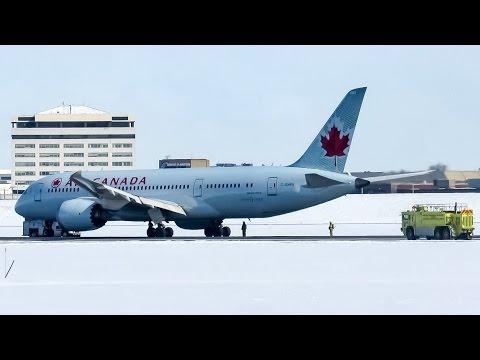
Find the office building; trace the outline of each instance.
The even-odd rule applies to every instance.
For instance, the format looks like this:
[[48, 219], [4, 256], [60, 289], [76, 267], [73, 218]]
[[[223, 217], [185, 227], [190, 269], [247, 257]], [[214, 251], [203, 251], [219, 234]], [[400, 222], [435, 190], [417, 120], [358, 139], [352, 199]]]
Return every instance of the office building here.
[[135, 121], [131, 115], [114, 115], [110, 113], [85, 106], [64, 105], [32, 115], [26, 115], [16, 116], [12, 121], [11, 146], [12, 171], [11, 176], [12, 186], [15, 193], [22, 193], [28, 185], [43, 176], [64, 171], [93, 170], [132, 169], [135, 165]]

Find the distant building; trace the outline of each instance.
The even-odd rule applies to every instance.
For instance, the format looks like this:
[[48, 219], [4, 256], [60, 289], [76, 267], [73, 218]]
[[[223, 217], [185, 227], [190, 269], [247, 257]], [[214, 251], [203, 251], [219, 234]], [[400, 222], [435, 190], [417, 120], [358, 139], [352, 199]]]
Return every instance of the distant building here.
[[[172, 168], [181, 168], [202, 167], [209, 167], [211, 162], [207, 159], [172, 159], [168, 158], [170, 159], [165, 159], [159, 160], [159, 169]], [[218, 163], [214, 165], [217, 167], [224, 167], [247, 166], [253, 166], [253, 163], [243, 163], [240, 165], [233, 163]]]
[[0, 169], [0, 184], [11, 184], [11, 170], [9, 169]]
[[64, 105], [32, 115], [16, 116], [12, 121], [11, 140], [12, 184], [15, 193], [22, 193], [28, 185], [43, 176], [64, 171], [93, 170], [132, 169], [135, 164], [135, 122], [131, 115], [114, 115], [110, 113], [85, 106]]
[[216, 166], [219, 167], [228, 167], [245, 166], [253, 166], [253, 164], [251, 163], [243, 163], [240, 165], [234, 164], [236, 163], [217, 163]]
[[11, 170], [7, 169], [0, 169], [0, 200], [10, 198], [12, 198], [11, 193], [12, 195], [11, 178]]
[[207, 159], [161, 159], [163, 160], [159, 160], [159, 169], [177, 168], [181, 168], [202, 167], [209, 167], [209, 160]]

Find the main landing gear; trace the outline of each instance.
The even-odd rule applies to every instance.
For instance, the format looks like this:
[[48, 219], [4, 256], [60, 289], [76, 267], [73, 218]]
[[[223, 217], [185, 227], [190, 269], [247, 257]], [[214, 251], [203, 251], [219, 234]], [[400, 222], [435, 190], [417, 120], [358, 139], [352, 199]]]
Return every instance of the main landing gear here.
[[152, 223], [153, 222], [149, 221], [147, 232], [147, 237], [161, 237], [159, 238], [168, 237], [172, 237], [173, 235], [173, 229], [170, 227], [165, 227], [163, 224], [159, 223], [157, 227], [158, 228], [154, 228]]
[[46, 237], [53, 237], [54, 235], [54, 230], [52, 229], [53, 223], [54, 222], [50, 220], [46, 220], [48, 221], [45, 221], [45, 226], [43, 232], [43, 236]]
[[231, 229], [230, 228], [226, 226], [222, 226], [222, 221], [218, 221], [214, 220], [216, 221], [211, 221], [211, 225], [209, 227], [205, 228], [204, 233], [206, 237], [221, 237], [221, 236], [225, 237], [229, 237], [231, 233]]

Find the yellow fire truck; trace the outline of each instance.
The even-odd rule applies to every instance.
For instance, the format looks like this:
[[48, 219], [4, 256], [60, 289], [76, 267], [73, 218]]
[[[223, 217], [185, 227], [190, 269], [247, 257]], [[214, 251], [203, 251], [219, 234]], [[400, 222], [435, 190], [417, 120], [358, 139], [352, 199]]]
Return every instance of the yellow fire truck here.
[[473, 210], [468, 208], [466, 204], [417, 204], [413, 206], [411, 210], [402, 212], [402, 224], [401, 231], [409, 240], [425, 237], [428, 239], [471, 239], [474, 230], [473, 223], [474, 223]]

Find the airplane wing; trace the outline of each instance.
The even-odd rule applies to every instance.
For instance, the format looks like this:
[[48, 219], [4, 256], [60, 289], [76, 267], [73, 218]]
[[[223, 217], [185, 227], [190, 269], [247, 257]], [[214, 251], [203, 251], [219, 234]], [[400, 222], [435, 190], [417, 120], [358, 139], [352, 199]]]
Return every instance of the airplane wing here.
[[100, 199], [105, 209], [110, 210], [117, 210], [129, 203], [133, 203], [150, 208], [157, 208], [170, 211], [179, 214], [186, 215], [184, 209], [176, 203], [169, 201], [156, 199], [152, 199], [134, 195], [98, 182], [84, 178], [81, 174], [80, 170], [70, 176], [70, 179], [76, 183], [77, 185], [91, 193], [94, 196]]
[[378, 182], [392, 180], [401, 178], [412, 177], [426, 174], [434, 171], [436, 170], [429, 170], [425, 171], [417, 172], [412, 173], [398, 174], [379, 176], [373, 177], [362, 177], [362, 179], [366, 180], [372, 183], [374, 182]]

